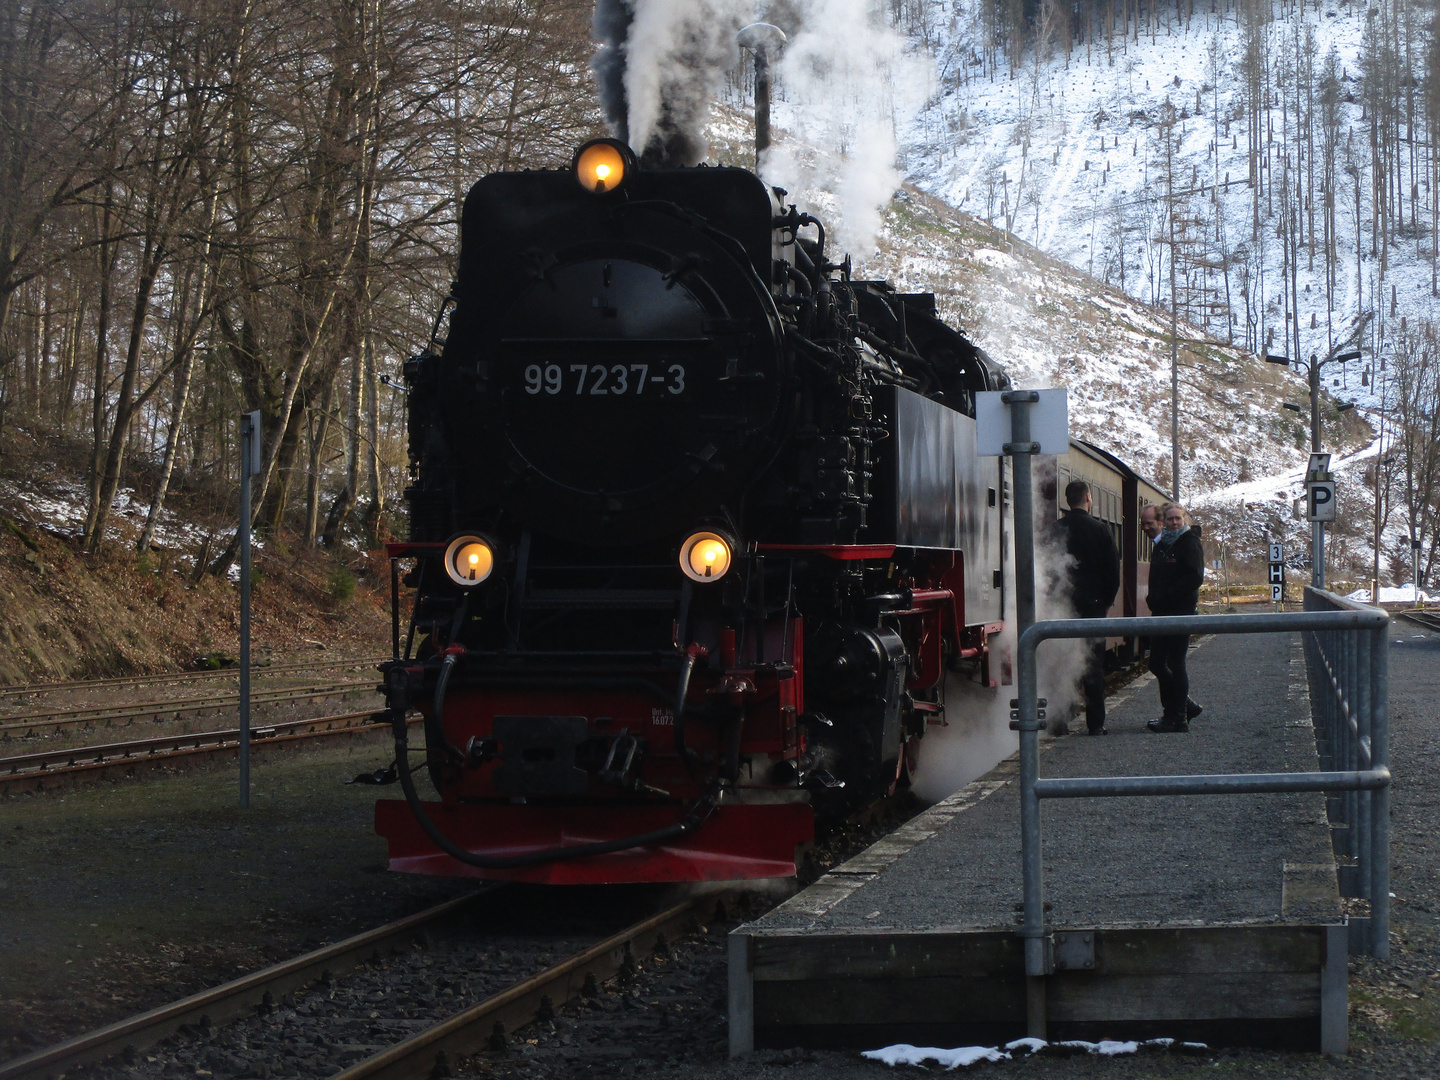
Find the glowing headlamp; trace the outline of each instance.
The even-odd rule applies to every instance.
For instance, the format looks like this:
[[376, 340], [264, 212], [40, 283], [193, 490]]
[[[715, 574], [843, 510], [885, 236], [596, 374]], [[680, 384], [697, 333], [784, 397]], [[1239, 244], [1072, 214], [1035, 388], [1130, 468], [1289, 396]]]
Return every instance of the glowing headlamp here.
[[462, 535], [452, 540], [447, 547], [444, 558], [446, 573], [454, 583], [463, 587], [472, 587], [486, 580], [493, 570], [495, 561], [492, 546], [482, 538], [474, 535]]
[[691, 535], [682, 543], [679, 559], [680, 568], [690, 579], [702, 583], [717, 580], [729, 570], [733, 561], [732, 543], [716, 532], [702, 531]]
[[599, 194], [615, 190], [624, 182], [635, 163], [633, 152], [622, 142], [612, 139], [598, 139], [581, 146], [574, 160], [573, 171], [581, 186], [592, 193]]

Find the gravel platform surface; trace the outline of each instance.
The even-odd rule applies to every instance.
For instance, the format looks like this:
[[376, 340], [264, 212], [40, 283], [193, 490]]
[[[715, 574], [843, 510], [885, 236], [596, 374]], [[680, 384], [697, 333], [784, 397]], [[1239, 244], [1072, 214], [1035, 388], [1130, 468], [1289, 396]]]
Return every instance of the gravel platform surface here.
[[[1321, 889], [1310, 889], [1307, 904], [1297, 888], [1284, 895], [1285, 867], [1322, 866], [1331, 860], [1322, 794], [1055, 799], [1041, 802], [1046, 898], [1054, 926], [1256, 921], [1332, 919], [1340, 915], [1333, 888], [1328, 903]], [[1156, 735], [1144, 725], [1159, 713], [1153, 677], [1131, 684], [1108, 709], [1108, 737], [1075, 736], [1042, 741], [1041, 777], [1306, 771], [1318, 768], [1298, 635], [1216, 635], [1191, 651], [1192, 697], [1206, 707], [1188, 733]], [[947, 823], [823, 912], [798, 897], [755, 924], [759, 930], [1002, 928], [1013, 926], [1022, 892], [1017, 761], [1012, 757], [976, 784], [1006, 782], [952, 817], [953, 805], [929, 813]]]

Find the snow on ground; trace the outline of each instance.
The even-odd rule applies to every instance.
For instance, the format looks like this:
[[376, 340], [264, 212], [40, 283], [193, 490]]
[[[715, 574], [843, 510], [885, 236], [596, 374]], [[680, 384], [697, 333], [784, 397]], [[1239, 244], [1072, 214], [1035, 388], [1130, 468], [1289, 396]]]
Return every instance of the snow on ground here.
[[871, 1051], [862, 1051], [862, 1057], [892, 1066], [901, 1065], [923, 1066], [924, 1062], [934, 1062], [948, 1071], [981, 1063], [1009, 1060], [1016, 1054], [1029, 1055], [1055, 1053], [1070, 1055], [1081, 1051], [1093, 1056], [1109, 1057], [1135, 1054], [1141, 1050], [1199, 1052], [1207, 1049], [1206, 1044], [1195, 1042], [1178, 1043], [1172, 1038], [1158, 1038], [1141, 1041], [1102, 1040], [1098, 1042], [1073, 1040], [1050, 1043], [1042, 1039], [1028, 1037], [1009, 1042], [1003, 1047], [972, 1046], [949, 1049], [898, 1044]]
[[[1377, 603], [1408, 603], [1415, 602], [1428, 603], [1440, 598], [1421, 590], [1417, 593], [1413, 582], [1396, 586], [1384, 586], [1380, 588]], [[1348, 599], [1371, 603], [1371, 593], [1369, 589], [1358, 589], [1347, 595]]]
[[[41, 486], [0, 478], [0, 506], [10, 507], [18, 516], [57, 535], [78, 540], [83, 534], [88, 496], [84, 483], [53, 479]], [[181, 561], [192, 562], [209, 535], [212, 547], [228, 543], [234, 533], [234, 528], [213, 533], [162, 508], [151, 545], [157, 551], [172, 550], [179, 551]], [[106, 542], [132, 546], [139, 537], [149, 514], [149, 504], [137, 498], [134, 489], [120, 488], [111, 505], [111, 518], [106, 530]], [[257, 548], [263, 546], [263, 541], [257, 537], [253, 542]], [[52, 476], [58, 474], [58, 468], [52, 470]]]

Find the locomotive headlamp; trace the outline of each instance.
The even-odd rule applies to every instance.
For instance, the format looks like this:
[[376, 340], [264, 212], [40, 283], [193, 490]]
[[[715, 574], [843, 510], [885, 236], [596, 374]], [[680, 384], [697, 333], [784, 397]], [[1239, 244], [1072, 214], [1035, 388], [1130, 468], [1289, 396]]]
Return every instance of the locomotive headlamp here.
[[614, 190], [623, 183], [634, 164], [633, 152], [623, 142], [611, 139], [599, 139], [586, 144], [577, 153], [573, 167], [577, 179], [586, 190], [596, 194], [601, 194]]
[[733, 554], [730, 542], [716, 532], [702, 531], [693, 534], [685, 540], [681, 548], [679, 562], [682, 570], [690, 579], [702, 583], [718, 579], [727, 572], [733, 562]]
[[480, 537], [472, 535], [463, 535], [451, 541], [445, 552], [445, 567], [447, 574], [454, 583], [463, 587], [478, 585], [489, 577], [494, 567], [494, 556], [492, 546]]

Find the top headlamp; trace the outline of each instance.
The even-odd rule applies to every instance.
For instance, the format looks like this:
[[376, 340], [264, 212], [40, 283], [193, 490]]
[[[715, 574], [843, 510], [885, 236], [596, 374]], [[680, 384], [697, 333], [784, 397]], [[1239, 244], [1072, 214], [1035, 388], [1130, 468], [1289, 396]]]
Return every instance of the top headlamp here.
[[629, 147], [616, 139], [598, 139], [590, 142], [581, 147], [574, 160], [573, 172], [581, 186], [592, 193], [599, 194], [615, 190], [622, 185], [635, 165], [635, 158]]

